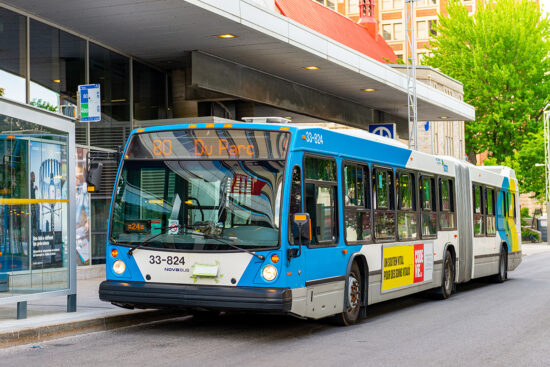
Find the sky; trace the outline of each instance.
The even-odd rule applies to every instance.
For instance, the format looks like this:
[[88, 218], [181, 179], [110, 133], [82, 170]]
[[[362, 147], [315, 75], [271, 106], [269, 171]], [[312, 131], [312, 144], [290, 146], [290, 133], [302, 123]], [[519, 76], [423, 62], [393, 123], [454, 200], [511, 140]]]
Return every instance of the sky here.
[[541, 8], [543, 12], [550, 13], [550, 0], [540, 0], [541, 6], [542, 4]]

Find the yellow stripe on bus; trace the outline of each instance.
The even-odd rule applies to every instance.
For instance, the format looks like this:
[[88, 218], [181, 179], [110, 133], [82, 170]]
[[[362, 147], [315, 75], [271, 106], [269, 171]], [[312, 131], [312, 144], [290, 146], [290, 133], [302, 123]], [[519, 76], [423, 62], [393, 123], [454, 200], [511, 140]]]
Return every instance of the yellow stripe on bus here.
[[70, 201], [67, 199], [9, 199], [4, 198], [0, 199], [0, 205], [18, 205], [31, 204], [52, 203], [67, 203]]

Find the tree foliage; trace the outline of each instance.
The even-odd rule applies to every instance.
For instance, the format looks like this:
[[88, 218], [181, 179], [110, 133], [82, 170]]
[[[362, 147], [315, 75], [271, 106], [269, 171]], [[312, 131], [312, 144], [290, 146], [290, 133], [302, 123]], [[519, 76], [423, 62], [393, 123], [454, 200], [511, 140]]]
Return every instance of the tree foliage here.
[[550, 99], [550, 24], [548, 17], [542, 17], [535, 2], [528, 0], [501, 0], [480, 2], [478, 10], [473, 16], [469, 16], [466, 7], [458, 0], [450, 0], [447, 5], [448, 15], [440, 15], [436, 29], [437, 35], [431, 45], [432, 56], [425, 57], [423, 63], [439, 69], [444, 73], [464, 83], [464, 101], [476, 107], [476, 120], [465, 124], [466, 151], [469, 157], [475, 157], [475, 153], [488, 152], [490, 156], [500, 163], [513, 156], [515, 151], [520, 151], [525, 144], [534, 144], [527, 136], [538, 133], [541, 128], [543, 111]]
[[514, 151], [514, 154], [508, 157], [502, 162], [497, 162], [495, 158], [488, 159], [483, 163], [486, 165], [493, 165], [502, 164], [513, 168], [516, 172], [516, 176], [518, 180], [521, 192], [534, 194], [533, 196], [539, 199], [544, 199], [545, 193], [545, 169], [543, 165], [545, 160], [544, 147], [544, 134], [542, 129], [537, 134], [529, 133], [521, 150]]

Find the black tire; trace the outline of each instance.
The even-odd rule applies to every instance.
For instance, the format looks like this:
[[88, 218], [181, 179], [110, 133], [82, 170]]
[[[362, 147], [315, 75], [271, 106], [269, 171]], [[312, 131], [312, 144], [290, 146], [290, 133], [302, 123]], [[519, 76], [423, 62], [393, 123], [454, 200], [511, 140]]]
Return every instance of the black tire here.
[[336, 324], [342, 326], [347, 326], [352, 325], [358, 322], [360, 318], [361, 305], [362, 301], [362, 282], [360, 269], [357, 263], [353, 262], [347, 281], [348, 287], [348, 300], [350, 300], [343, 305], [349, 304], [350, 308], [341, 313], [334, 316], [333, 319]]
[[441, 299], [445, 299], [449, 298], [452, 294], [454, 288], [455, 270], [453, 261], [453, 257], [450, 250], [446, 250], [445, 256], [443, 260], [442, 279], [442, 283], [438, 293]]
[[498, 272], [494, 277], [493, 275], [493, 280], [497, 283], [501, 283], [505, 281], [507, 278], [508, 257], [508, 253], [502, 245], [499, 260], [499, 265]]

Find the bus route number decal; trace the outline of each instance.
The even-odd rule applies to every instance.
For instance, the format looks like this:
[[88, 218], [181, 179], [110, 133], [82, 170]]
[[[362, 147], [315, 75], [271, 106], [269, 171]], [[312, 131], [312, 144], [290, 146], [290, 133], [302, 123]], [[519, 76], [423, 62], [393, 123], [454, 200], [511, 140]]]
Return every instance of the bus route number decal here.
[[314, 143], [320, 145], [324, 144], [323, 139], [323, 135], [318, 133], [316, 133], [306, 132], [305, 137], [306, 142], [310, 143]]
[[172, 142], [168, 139], [159, 140], [161, 139], [156, 139], [154, 140], [153, 141], [153, 154], [156, 156], [168, 156], [172, 155]]

